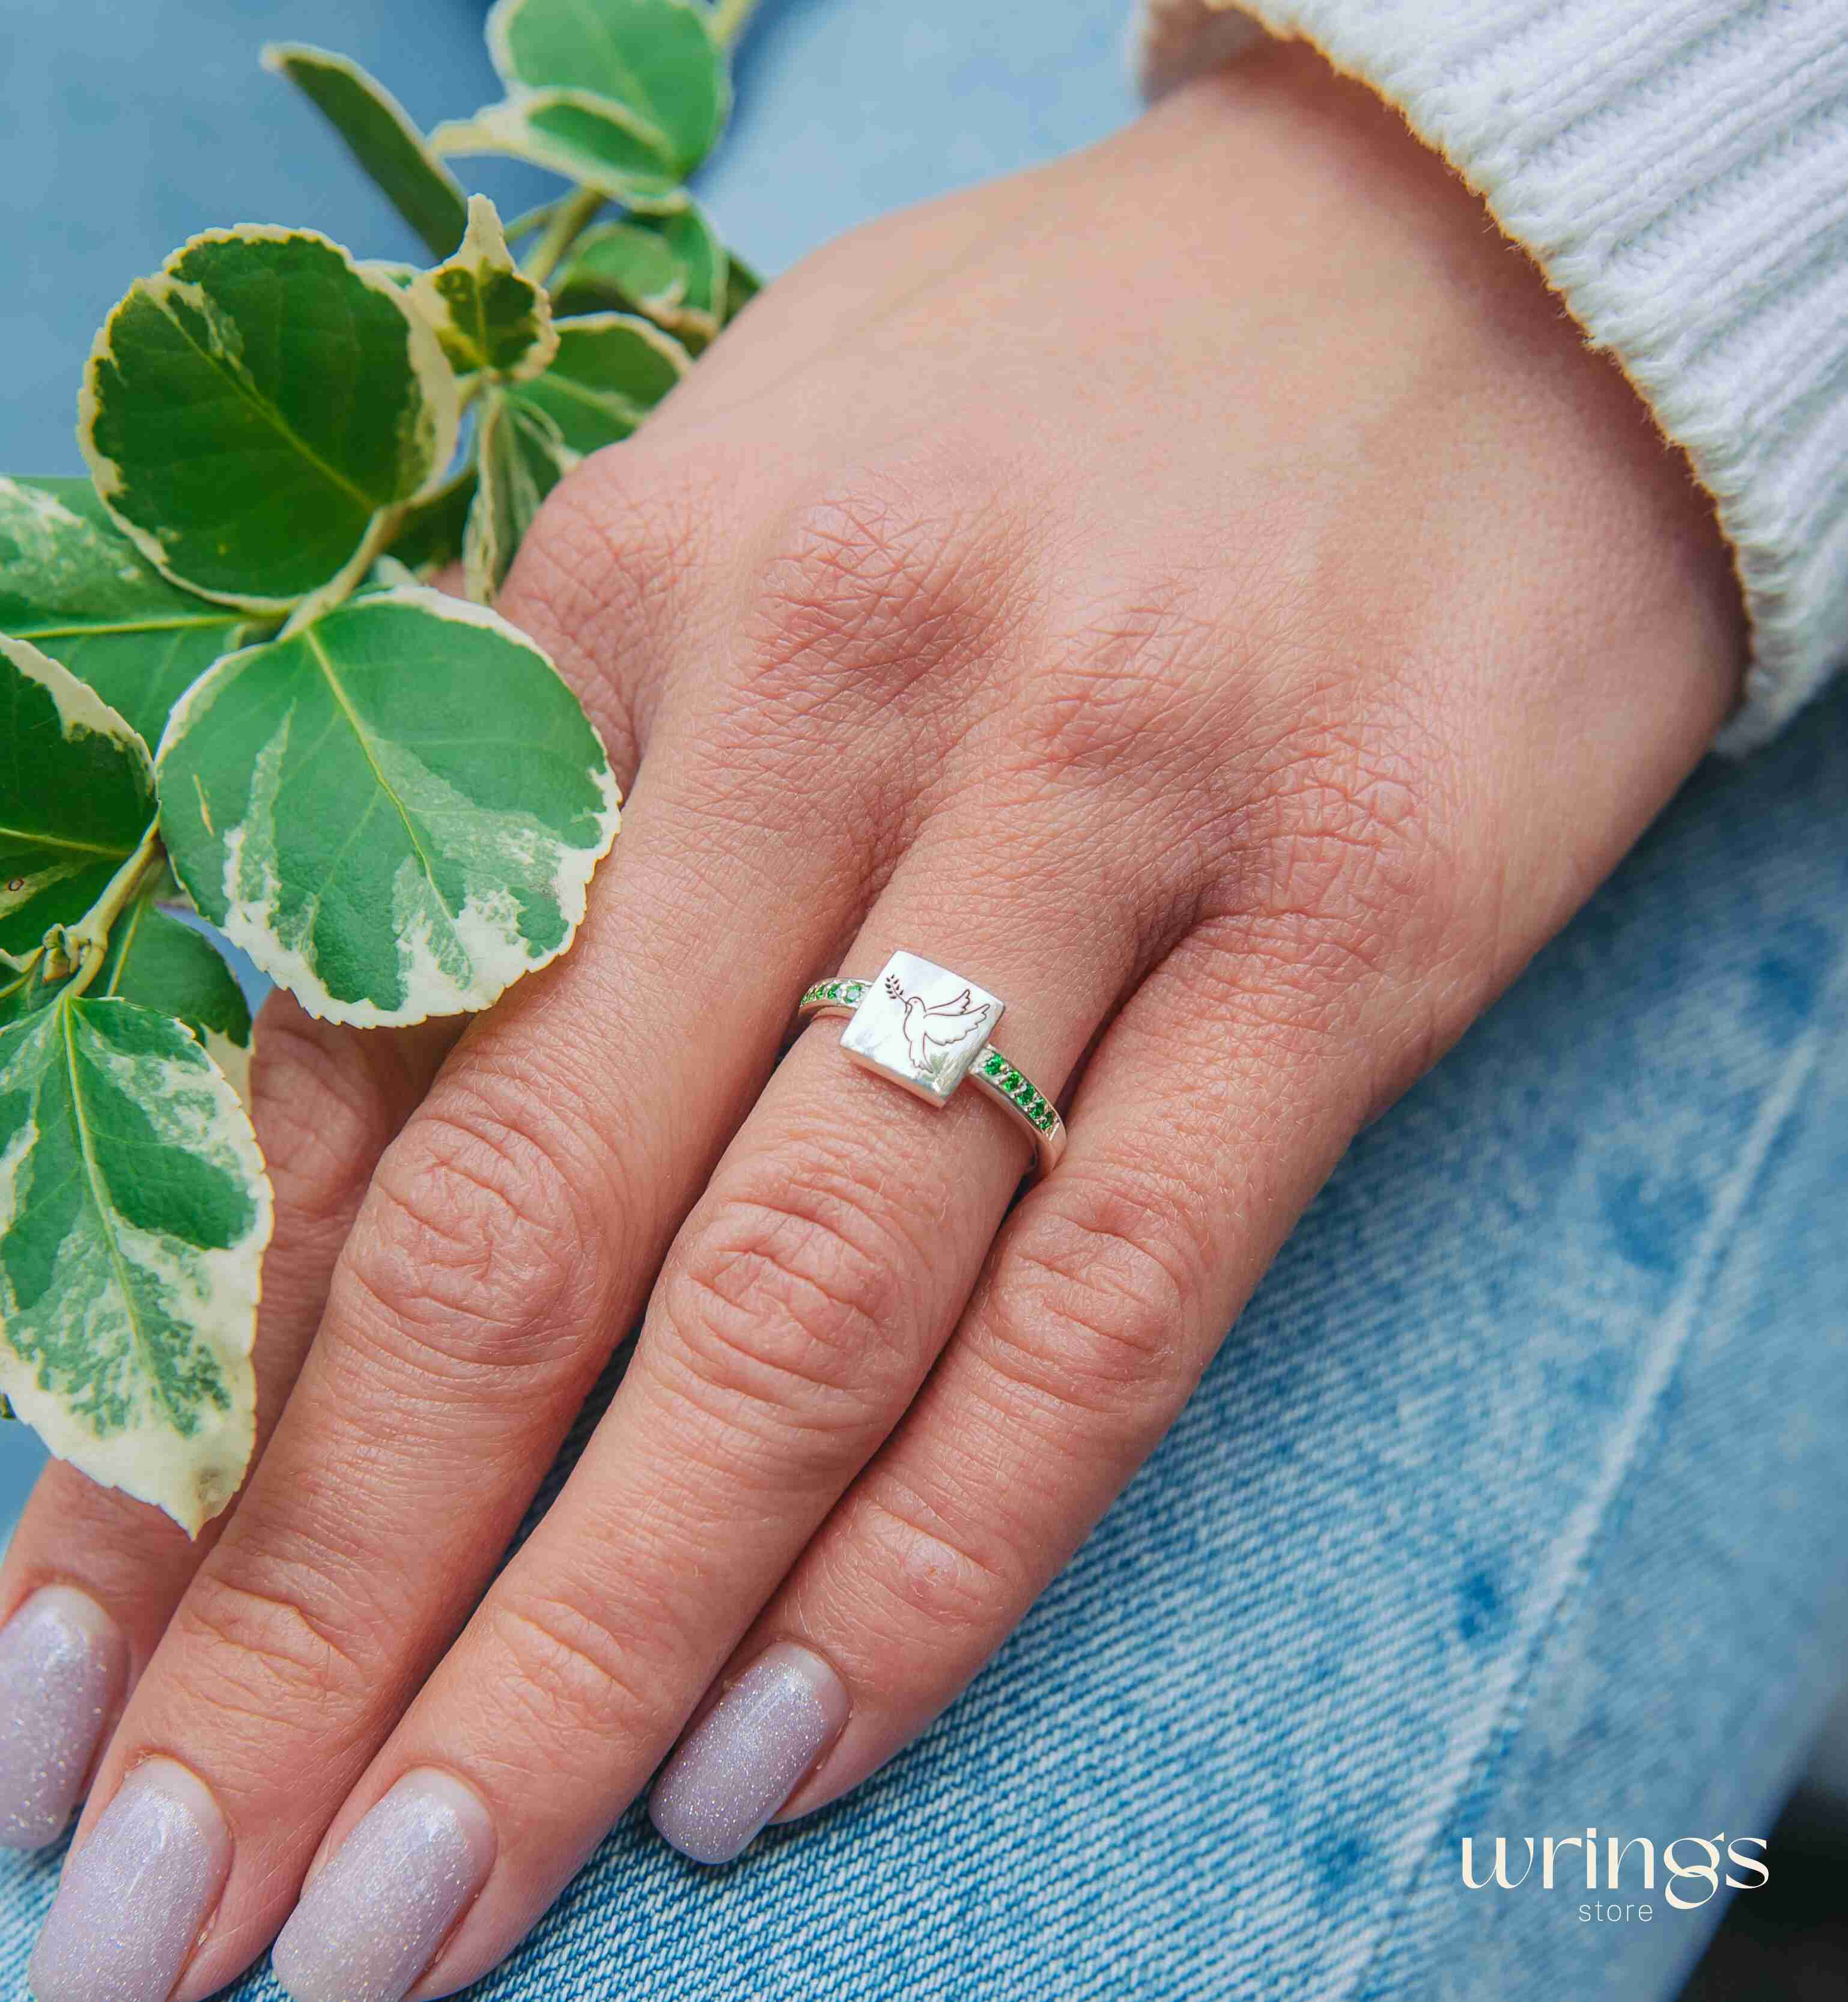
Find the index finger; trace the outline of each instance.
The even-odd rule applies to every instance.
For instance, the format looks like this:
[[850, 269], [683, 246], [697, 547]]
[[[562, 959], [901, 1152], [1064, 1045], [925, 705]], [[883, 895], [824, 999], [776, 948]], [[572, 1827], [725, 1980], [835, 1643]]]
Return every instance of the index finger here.
[[[127, 1689], [148, 1661], [180, 1597], [230, 1519], [222, 1513], [194, 1540], [165, 1515], [55, 1460], [40, 1476], [0, 1568], [0, 1676], [12, 1707], [0, 1740], [0, 1845], [30, 1849], [62, 1834]], [[276, 1229], [265, 1257], [256, 1347], [257, 1453], [272, 1431], [319, 1323], [334, 1265], [379, 1156], [420, 1099], [457, 1031], [449, 1022], [371, 1035], [312, 1020], [286, 994], [275, 994], [261, 1011], [251, 1073], [252, 1117], [277, 1194]]]

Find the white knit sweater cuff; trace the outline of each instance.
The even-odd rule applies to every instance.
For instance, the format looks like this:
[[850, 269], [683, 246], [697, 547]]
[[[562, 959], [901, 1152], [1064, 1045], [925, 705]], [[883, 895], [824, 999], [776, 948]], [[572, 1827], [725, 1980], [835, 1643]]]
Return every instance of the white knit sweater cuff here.
[[1270, 33], [1304, 38], [1398, 106], [1414, 131], [1448, 158], [1541, 266], [1594, 344], [1612, 351], [1714, 497], [1744, 584], [1754, 646], [1744, 706], [1720, 735], [1720, 748], [1741, 752], [1766, 740], [1848, 657], [1848, 17], [1840, 0], [1143, 0], [1137, 54], [1142, 87], [1152, 96]]

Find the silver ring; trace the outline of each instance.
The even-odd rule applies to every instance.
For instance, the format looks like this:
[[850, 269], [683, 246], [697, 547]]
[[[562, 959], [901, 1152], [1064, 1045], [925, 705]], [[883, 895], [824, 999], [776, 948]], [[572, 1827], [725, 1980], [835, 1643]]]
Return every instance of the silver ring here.
[[840, 1045], [853, 1061], [941, 1109], [965, 1079], [974, 1082], [1005, 1108], [1034, 1140], [1041, 1174], [1055, 1167], [1065, 1146], [1066, 1129], [1055, 1106], [989, 1040], [1006, 1006], [999, 998], [961, 976], [910, 952], [899, 951], [872, 980], [843, 977], [819, 982], [806, 990], [798, 1005], [799, 1018], [844, 1015], [852, 1017]]

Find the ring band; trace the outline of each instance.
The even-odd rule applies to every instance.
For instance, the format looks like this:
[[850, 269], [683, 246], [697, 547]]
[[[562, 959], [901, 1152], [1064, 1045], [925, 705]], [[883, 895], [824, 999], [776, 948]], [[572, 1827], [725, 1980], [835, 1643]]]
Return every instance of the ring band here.
[[989, 1039], [1006, 1003], [969, 980], [917, 955], [896, 952], [873, 979], [839, 977], [813, 984], [800, 997], [797, 1017], [845, 1016], [852, 1017], [841, 1046], [853, 1060], [940, 1109], [965, 1079], [973, 1081], [1006, 1109], [1034, 1140], [1040, 1173], [1050, 1173], [1064, 1151], [1067, 1131], [1055, 1106]]

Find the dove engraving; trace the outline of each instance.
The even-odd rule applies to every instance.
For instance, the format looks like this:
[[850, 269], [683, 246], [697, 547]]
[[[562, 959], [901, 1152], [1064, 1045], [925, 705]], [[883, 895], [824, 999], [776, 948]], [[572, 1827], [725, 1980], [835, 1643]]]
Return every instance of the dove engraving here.
[[902, 1028], [911, 1060], [920, 1072], [928, 1070], [937, 1053], [954, 1048], [982, 1027], [988, 1011], [973, 1000], [969, 986], [947, 1000], [928, 1006], [919, 996], [906, 992], [896, 975], [888, 975], [884, 982], [887, 994], [902, 1007]]

